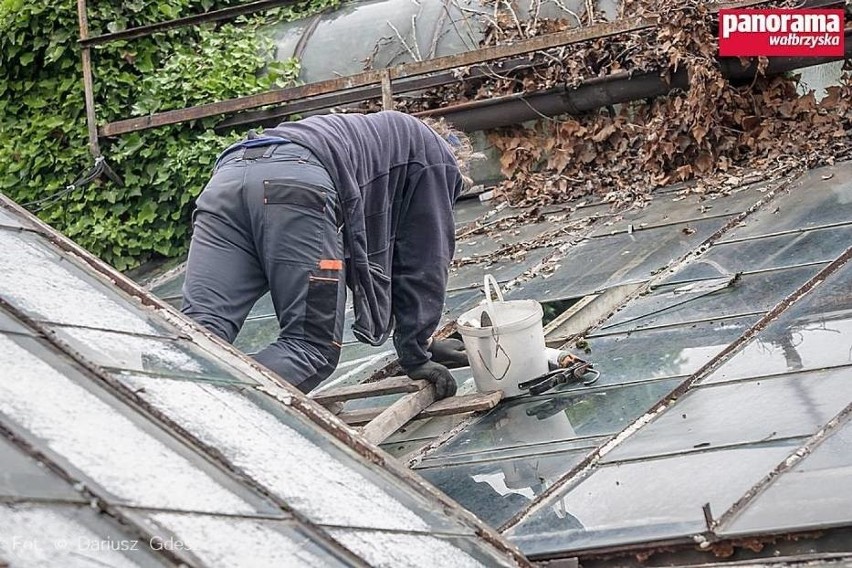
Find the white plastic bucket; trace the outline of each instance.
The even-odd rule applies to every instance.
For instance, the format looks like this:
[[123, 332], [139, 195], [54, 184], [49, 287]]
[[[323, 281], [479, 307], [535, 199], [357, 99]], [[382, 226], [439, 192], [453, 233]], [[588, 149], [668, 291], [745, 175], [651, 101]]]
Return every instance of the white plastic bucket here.
[[[484, 283], [486, 298], [485, 304], [467, 311], [458, 318], [457, 327], [463, 339], [477, 389], [483, 391], [503, 390], [505, 398], [523, 394], [518, 388], [518, 384], [548, 372], [548, 364], [542, 322], [543, 310], [540, 304], [533, 300], [505, 301], [495, 279], [490, 275], [486, 275]], [[488, 313], [492, 326], [482, 327], [482, 312]], [[492, 286], [498, 301], [492, 301]]]

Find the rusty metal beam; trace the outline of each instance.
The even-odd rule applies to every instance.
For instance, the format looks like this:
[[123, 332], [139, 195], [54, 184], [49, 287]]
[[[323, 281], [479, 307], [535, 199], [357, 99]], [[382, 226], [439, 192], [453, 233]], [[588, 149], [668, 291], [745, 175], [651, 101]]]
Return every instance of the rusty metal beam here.
[[[204, 118], [331, 93], [368, 86], [381, 85], [384, 68], [364, 72], [349, 76], [217, 102], [109, 123], [101, 127], [100, 136], [114, 136], [140, 130]], [[656, 23], [648, 18], [635, 18], [629, 20], [595, 25], [590, 27], [567, 30], [521, 40], [511, 45], [495, 46], [419, 62], [404, 64], [388, 69], [391, 80], [422, 75], [528, 54], [533, 52], [650, 28]]]
[[177, 28], [212, 22], [230, 20], [242, 15], [246, 15], [275, 8], [287, 4], [297, 4], [296, 0], [261, 0], [254, 2], [230, 7], [162, 22], [155, 23], [101, 35], [89, 38], [81, 36], [79, 43], [85, 48], [117, 41], [134, 39]]

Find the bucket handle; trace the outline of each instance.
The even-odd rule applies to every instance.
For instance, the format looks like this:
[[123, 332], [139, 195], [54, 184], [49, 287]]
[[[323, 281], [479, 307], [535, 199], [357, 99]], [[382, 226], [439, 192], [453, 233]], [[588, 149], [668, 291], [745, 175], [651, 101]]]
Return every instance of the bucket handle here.
[[[484, 278], [484, 289], [488, 311], [493, 316], [494, 312], [493, 309], [492, 292], [500, 303], [505, 301], [501, 290], [495, 278], [490, 274], [486, 274]], [[493, 284], [493, 290], [491, 289]]]

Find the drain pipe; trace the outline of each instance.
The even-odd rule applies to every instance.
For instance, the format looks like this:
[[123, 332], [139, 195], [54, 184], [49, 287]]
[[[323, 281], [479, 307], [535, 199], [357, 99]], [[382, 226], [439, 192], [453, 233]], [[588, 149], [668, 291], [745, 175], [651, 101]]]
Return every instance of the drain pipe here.
[[[469, 132], [503, 127], [541, 118], [569, 114], [575, 115], [611, 105], [664, 95], [675, 89], [689, 89], [688, 73], [684, 68], [672, 75], [671, 80], [668, 84], [656, 73], [631, 74], [627, 72], [616, 73], [608, 76], [589, 79], [577, 87], [564, 86], [533, 93], [520, 93], [458, 104], [416, 113], [418, 117], [442, 117], [461, 130]], [[765, 74], [773, 75], [844, 59], [852, 59], [852, 30], [845, 30], [845, 58], [781, 57], [770, 58]], [[754, 61], [744, 68], [738, 58], [725, 58], [720, 60], [721, 73], [725, 78], [735, 83], [752, 81], [757, 73], [757, 66]]]

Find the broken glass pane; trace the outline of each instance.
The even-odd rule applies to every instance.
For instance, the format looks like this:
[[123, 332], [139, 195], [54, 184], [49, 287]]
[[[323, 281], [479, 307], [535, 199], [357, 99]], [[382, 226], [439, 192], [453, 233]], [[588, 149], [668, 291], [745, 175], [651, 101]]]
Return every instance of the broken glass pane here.
[[763, 197], [763, 193], [749, 187], [724, 195], [699, 196], [694, 194], [683, 197], [666, 194], [656, 194], [645, 208], [633, 208], [619, 213], [613, 221], [602, 221], [591, 236], [598, 236], [629, 232], [631, 225], [633, 231], [686, 222], [706, 218], [734, 215], [744, 211]]
[[427, 457], [433, 459], [462, 454], [471, 454], [499, 449], [525, 448], [528, 453], [535, 453], [541, 450], [542, 445], [558, 441], [595, 437], [620, 431], [679, 384], [679, 378], [603, 390], [599, 388], [589, 392], [579, 391], [535, 397], [522, 397], [502, 403]]
[[683, 284], [674, 284], [657, 288], [649, 294], [635, 299], [611, 318], [597, 332], [623, 332], [650, 327], [655, 327], [708, 319], [764, 312], [768, 311], [818, 272], [821, 266], [809, 266], [743, 275], [736, 277], [732, 274], [726, 277]]
[[787, 234], [729, 243], [717, 243], [707, 252], [667, 279], [664, 283], [676, 283], [718, 277], [739, 272], [751, 272], [832, 261], [840, 255], [852, 240], [852, 225], [847, 225], [792, 234]]
[[584, 296], [616, 285], [647, 280], [705, 240], [723, 225], [728, 218], [723, 217], [714, 219], [705, 219], [685, 224], [656, 228], [634, 233], [587, 239], [570, 248], [565, 257], [559, 261], [557, 270], [546, 277], [537, 277], [510, 292], [506, 295], [512, 299], [532, 298], [541, 301], [547, 301]]
[[435, 567], [471, 568], [507, 567], [512, 566], [505, 557], [492, 555], [471, 538], [435, 536], [424, 534], [412, 534], [383, 531], [359, 531], [343, 529], [329, 529], [332, 537], [364, 559], [371, 566], [387, 568], [422, 568], [427, 566]]
[[832, 224], [848, 222], [852, 215], [852, 164], [845, 162], [835, 166], [816, 169], [806, 172], [796, 181], [793, 189], [778, 196], [767, 206], [762, 208], [746, 220], [741, 227], [737, 228], [727, 235], [726, 239], [747, 237], [793, 230], [794, 231]]
[[151, 551], [146, 541], [123, 531], [105, 515], [100, 515], [88, 506], [27, 504], [0, 504], [0, 562], [9, 561], [11, 566], [29, 568], [57, 567], [68, 568], [91, 568], [95, 566], [108, 566], [112, 568], [169, 566], [173, 563]]
[[[741, 335], [757, 320], [757, 316], [751, 316], [693, 323], [667, 328], [645, 330], [627, 334], [609, 335], [599, 337], [591, 336], [586, 339], [586, 350], [572, 349], [575, 354], [592, 363], [601, 374], [595, 386], [642, 381], [647, 379], [688, 375], [696, 371]], [[574, 382], [563, 385], [561, 389], [583, 388], [581, 383]]]
[[707, 383], [720, 382], [739, 378], [786, 373], [819, 368], [852, 364], [852, 297], [849, 293], [849, 283], [852, 279], [852, 263], [847, 263], [779, 316], [703, 382]]
[[41, 463], [4, 438], [0, 436], [0, 463], [2, 467], [0, 471], [0, 497], [23, 500], [30, 499], [75, 501], [86, 502], [79, 493], [75, 492], [68, 483], [60, 478]]
[[720, 533], [726, 535], [760, 532], [787, 532], [796, 529], [846, 524], [852, 521], [852, 447], [852, 424], [848, 423], [826, 439], [796, 466], [779, 476], [729, 523], [721, 528]]
[[91, 361], [101, 366], [113, 369], [139, 371], [160, 375], [190, 377], [213, 378], [238, 382], [253, 382], [240, 372], [211, 357], [204, 351], [193, 343], [183, 340], [172, 340], [87, 329], [58, 327], [52, 327], [58, 337], [67, 342]]
[[321, 568], [327, 566], [344, 566], [348, 565], [317, 537], [291, 522], [261, 519], [164, 512], [132, 511], [123, 510], [126, 514], [155, 534], [153, 543], [178, 543], [208, 566], [300, 566]]
[[121, 379], [145, 400], [190, 433], [217, 450], [230, 462], [236, 465], [248, 476], [316, 523], [343, 526], [424, 531], [441, 527], [452, 533], [470, 530], [441, 515], [430, 505], [401, 489], [391, 477], [367, 467], [338, 446], [329, 443], [285, 411], [274, 401], [254, 389], [183, 381], [126, 376]]
[[[0, 336], [0, 367], [6, 370], [0, 379], [0, 417], [19, 435], [40, 448], [53, 460], [80, 473], [88, 486], [99, 486], [127, 504], [157, 508], [219, 512], [230, 514], [252, 514], [260, 510], [268, 514], [279, 511], [220, 473], [157, 427], [105, 392], [37, 340], [20, 336]], [[81, 409], [85, 409], [85, 420], [81, 419]]]
[[589, 453], [589, 449], [553, 454], [527, 456], [522, 458], [437, 467], [417, 470], [419, 474], [457, 502], [493, 527], [498, 527], [530, 503], [532, 499], [539, 495], [557, 479], [572, 469]]
[[770, 442], [754, 446], [688, 454], [658, 459], [607, 465], [595, 469], [584, 479], [551, 497], [527, 519], [507, 532], [506, 536], [526, 554], [544, 554], [686, 536], [706, 530], [702, 507], [709, 502], [712, 512], [722, 514], [751, 487], [796, 449], [797, 444], [788, 442]]
[[852, 397], [852, 383], [849, 379], [849, 369], [841, 368], [792, 375], [695, 389], [683, 397], [650, 424], [646, 425], [606, 456], [606, 461], [613, 461], [713, 447], [811, 435], [842, 409]]
[[32, 233], [0, 231], [0, 296], [37, 320], [154, 335], [168, 335], [163, 325], [156, 323], [147, 311], [91, 275], [84, 272], [69, 259], [54, 252], [43, 238]]

